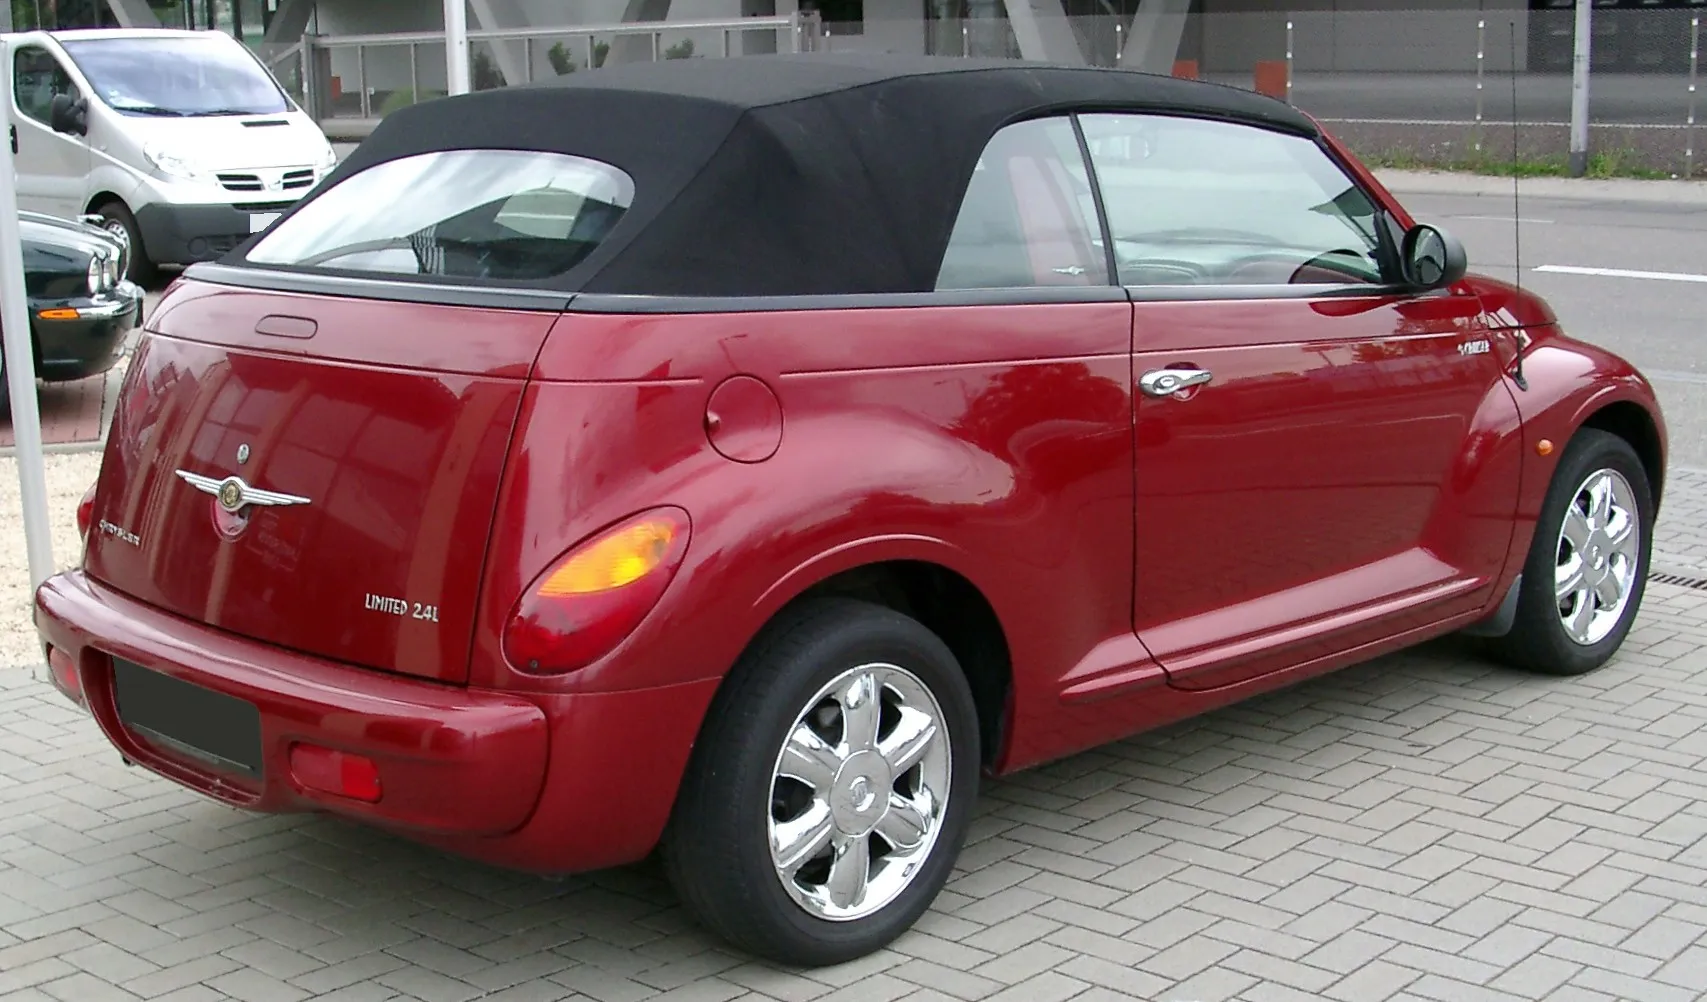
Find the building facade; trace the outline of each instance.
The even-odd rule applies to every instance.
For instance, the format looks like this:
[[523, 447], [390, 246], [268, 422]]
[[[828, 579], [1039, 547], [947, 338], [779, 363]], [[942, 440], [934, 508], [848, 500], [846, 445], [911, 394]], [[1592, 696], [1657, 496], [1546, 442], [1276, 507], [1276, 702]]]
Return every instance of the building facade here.
[[[467, 0], [476, 88], [501, 86], [636, 59], [716, 57], [802, 49], [999, 56], [1192, 74], [1249, 85], [1282, 66], [1282, 74], [1480, 73], [1510, 70], [1562, 74], [1571, 68], [1574, 0], [883, 0]], [[391, 109], [445, 92], [442, 0], [6, 0], [12, 28], [164, 25], [225, 31], [247, 42], [329, 129], [359, 135]], [[1707, 0], [1595, 0], [1594, 68], [1598, 72], [1684, 72], [1689, 64], [1692, 20], [1707, 12]]]

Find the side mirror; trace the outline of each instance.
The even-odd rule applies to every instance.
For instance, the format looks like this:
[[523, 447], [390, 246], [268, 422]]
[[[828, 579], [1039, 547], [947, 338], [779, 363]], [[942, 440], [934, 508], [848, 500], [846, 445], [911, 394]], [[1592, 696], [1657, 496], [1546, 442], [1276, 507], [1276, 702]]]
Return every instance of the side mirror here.
[[57, 94], [51, 99], [50, 124], [54, 131], [68, 134], [87, 135], [87, 104], [84, 99], [67, 94]]
[[1467, 253], [1461, 242], [1443, 230], [1430, 225], [1418, 224], [1405, 234], [1401, 245], [1400, 256], [1406, 284], [1422, 289], [1435, 289], [1451, 285], [1463, 278], [1467, 271]]

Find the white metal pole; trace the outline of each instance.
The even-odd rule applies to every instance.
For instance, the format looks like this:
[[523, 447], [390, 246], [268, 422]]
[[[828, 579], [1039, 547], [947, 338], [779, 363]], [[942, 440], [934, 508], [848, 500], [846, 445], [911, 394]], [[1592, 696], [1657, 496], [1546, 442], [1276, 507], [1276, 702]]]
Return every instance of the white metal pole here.
[[1577, 0], [1574, 37], [1572, 95], [1569, 162], [1571, 174], [1577, 178], [1587, 173], [1589, 140], [1589, 89], [1593, 1], [1589, 0]]
[[1294, 22], [1289, 18], [1286, 22], [1285, 67], [1286, 71], [1285, 88], [1285, 99], [1288, 104], [1293, 104], [1294, 50]]
[[1475, 141], [1475, 151], [1480, 153], [1483, 145], [1485, 47], [1485, 46], [1485, 19], [1477, 21], [1477, 52], [1476, 56], [1477, 72], [1476, 82]]
[[470, 57], [467, 31], [466, 0], [445, 0], [444, 7], [445, 36], [448, 84], [448, 92], [452, 95], [469, 93], [471, 89], [470, 76]]
[[1690, 54], [1688, 90], [1688, 108], [1686, 126], [1686, 135], [1685, 180], [1694, 180], [1694, 138], [1696, 122], [1696, 102], [1700, 47], [1700, 17], [1695, 17], [1691, 19], [1690, 40]]
[[[16, 188], [15, 162], [7, 139], [7, 167], [0, 171], [0, 330], [4, 331], [4, 375], [8, 379], [25, 539], [32, 592], [54, 571], [54, 565], [46, 499], [44, 462], [36, 389], [36, 377], [27, 303]], [[10, 101], [0, 101], [0, 128], [9, 136], [12, 123]], [[9, 46], [0, 38], [0, 66], [10, 67]]]

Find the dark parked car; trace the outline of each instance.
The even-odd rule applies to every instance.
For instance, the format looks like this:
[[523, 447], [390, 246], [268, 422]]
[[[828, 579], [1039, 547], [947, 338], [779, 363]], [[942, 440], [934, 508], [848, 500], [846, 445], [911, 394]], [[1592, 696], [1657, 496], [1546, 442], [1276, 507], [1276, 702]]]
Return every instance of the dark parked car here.
[[[87, 220], [71, 220], [23, 210], [19, 214], [29, 318], [38, 378], [47, 382], [73, 381], [105, 372], [118, 362], [128, 335], [140, 322], [144, 298], [144, 290], [121, 277], [127, 264], [123, 245], [105, 230]], [[9, 381], [0, 378], [0, 413], [9, 412]]]
[[1132, 72], [997, 62], [814, 55], [638, 64], [417, 105], [389, 116], [328, 180], [222, 263], [192, 266], [150, 315], [95, 486], [79, 511], [85, 557], [37, 591], [35, 613], [56, 687], [87, 709], [126, 760], [225, 803], [257, 811], [327, 810], [508, 867], [558, 873], [634, 862], [658, 847], [687, 907], [743, 948], [797, 964], [841, 962], [890, 942], [927, 910], [955, 866], [983, 776], [1013, 772], [1459, 630], [1480, 633], [1503, 659], [1546, 674], [1589, 673], [1615, 656], [1639, 611], [1666, 463], [1666, 428], [1650, 385], [1624, 358], [1568, 335], [1535, 294], [1468, 271], [1463, 246], [1410, 215], [1340, 143], [1295, 109], [1247, 91]]

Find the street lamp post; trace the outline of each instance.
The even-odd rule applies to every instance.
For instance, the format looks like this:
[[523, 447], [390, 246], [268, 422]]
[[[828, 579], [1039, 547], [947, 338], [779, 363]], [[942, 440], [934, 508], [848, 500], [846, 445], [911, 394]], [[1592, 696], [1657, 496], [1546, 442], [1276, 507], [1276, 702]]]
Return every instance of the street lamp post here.
[[471, 90], [470, 77], [470, 57], [467, 31], [466, 0], [445, 0], [444, 11], [448, 90], [450, 95], [465, 94]]
[[1575, 14], [1569, 166], [1573, 177], [1582, 177], [1587, 173], [1589, 144], [1589, 89], [1593, 0], [1577, 0]]
[[[44, 463], [36, 388], [36, 376], [26, 291], [17, 198], [15, 160], [11, 154], [5, 170], [0, 170], [0, 331], [4, 332], [4, 375], [8, 382], [24, 531], [32, 593], [53, 572], [53, 557], [47, 511]], [[10, 136], [12, 123], [10, 101], [0, 102], [0, 129]], [[9, 45], [0, 38], [0, 66], [10, 66]]]

